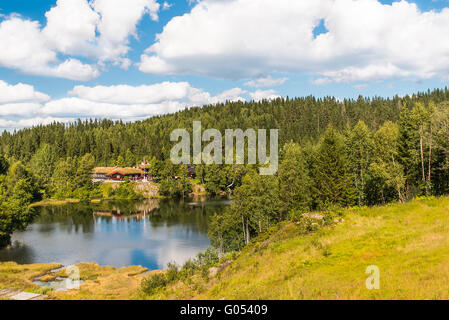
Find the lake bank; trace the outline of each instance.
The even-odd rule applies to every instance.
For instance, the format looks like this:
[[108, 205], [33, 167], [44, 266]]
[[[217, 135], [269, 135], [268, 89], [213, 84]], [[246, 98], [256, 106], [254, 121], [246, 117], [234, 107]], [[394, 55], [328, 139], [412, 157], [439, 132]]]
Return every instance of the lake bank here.
[[[81, 199], [71, 198], [63, 199], [59, 199], [51, 198], [32, 203], [30, 207], [50, 206], [54, 206], [63, 205], [71, 203], [78, 203], [84, 201], [92, 203], [98, 203], [102, 201], [127, 200], [154, 199], [173, 199], [169, 197], [164, 196], [159, 193], [159, 184], [152, 182], [141, 182], [137, 183], [134, 183], [134, 189], [137, 195], [137, 199], [133, 199], [107, 196], [104, 192], [103, 197], [99, 198], [85, 200]], [[191, 187], [193, 191], [189, 194], [187, 198], [205, 198], [209, 197], [203, 184], [195, 184]], [[120, 182], [108, 182], [103, 184], [115, 189], [120, 185]], [[220, 196], [225, 197], [225, 194], [221, 194]]]
[[30, 264], [22, 265], [12, 262], [0, 262], [0, 290], [5, 289], [13, 289], [20, 290], [32, 293], [44, 294], [51, 300], [103, 300], [138, 299], [140, 283], [144, 277], [157, 273], [164, 272], [159, 270], [150, 271], [140, 266], [132, 266], [121, 268], [116, 268], [109, 266], [100, 266], [95, 263], [81, 263], [76, 265], [80, 272], [80, 277], [81, 283], [79, 289], [63, 290], [52, 290], [48, 287], [36, 284], [37, 281], [47, 282], [52, 281], [57, 277], [62, 278], [68, 278], [62, 265], [57, 263], [45, 264]]

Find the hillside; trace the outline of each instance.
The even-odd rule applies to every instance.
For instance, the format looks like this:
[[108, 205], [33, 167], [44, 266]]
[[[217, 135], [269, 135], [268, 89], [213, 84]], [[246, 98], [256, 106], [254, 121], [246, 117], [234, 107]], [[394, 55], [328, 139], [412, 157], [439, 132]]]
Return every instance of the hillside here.
[[[216, 277], [207, 282], [198, 276], [185, 283], [180, 282], [151, 297], [153, 299], [353, 299], [448, 299], [449, 269], [449, 198], [415, 200], [406, 204], [397, 204], [381, 207], [348, 210], [344, 212], [344, 221], [332, 227], [326, 227], [312, 234], [304, 236], [298, 235], [298, 226], [292, 223], [286, 223], [267, 240], [254, 243], [247, 247], [231, 265]], [[380, 290], [366, 290], [365, 281], [369, 275], [365, 274], [366, 268], [372, 264], [380, 268]]]
[[317, 139], [330, 124], [339, 130], [343, 130], [348, 126], [353, 127], [360, 120], [364, 121], [370, 129], [376, 130], [386, 121], [398, 121], [402, 110], [410, 109], [418, 102], [427, 104], [431, 102], [438, 104], [449, 100], [449, 89], [443, 88], [402, 97], [386, 98], [377, 97], [339, 100], [333, 97], [319, 98], [311, 97], [277, 99], [272, 101], [250, 102], [237, 102], [190, 108], [173, 114], [169, 114], [131, 123], [125, 123], [121, 121], [114, 122], [110, 120], [87, 120], [69, 124], [55, 123], [20, 130], [16, 132], [3, 132], [0, 136], [0, 152], [23, 162], [29, 162], [37, 151], [47, 144], [51, 146], [53, 156], [59, 159], [69, 157], [81, 157], [87, 153], [93, 154], [98, 166], [113, 166], [118, 157], [122, 156], [127, 164], [133, 166], [138, 161], [155, 157], [159, 159], [168, 159], [172, 145], [169, 138], [172, 131], [178, 128], [187, 128], [191, 133], [193, 121], [200, 120], [204, 129], [215, 128], [222, 132], [226, 129], [240, 129], [255, 128], [280, 129], [279, 146], [292, 140], [303, 144], [310, 139]]

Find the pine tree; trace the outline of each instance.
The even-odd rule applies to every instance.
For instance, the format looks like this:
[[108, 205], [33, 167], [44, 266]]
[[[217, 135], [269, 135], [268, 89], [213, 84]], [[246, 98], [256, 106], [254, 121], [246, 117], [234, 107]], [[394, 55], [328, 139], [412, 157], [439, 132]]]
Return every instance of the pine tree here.
[[314, 181], [314, 185], [313, 189], [315, 194], [317, 207], [322, 209], [332, 206], [349, 206], [354, 205], [356, 197], [356, 192], [353, 181], [353, 177], [349, 170], [350, 166], [346, 153], [344, 139], [331, 125], [326, 131], [314, 158], [315, 162], [313, 175]]

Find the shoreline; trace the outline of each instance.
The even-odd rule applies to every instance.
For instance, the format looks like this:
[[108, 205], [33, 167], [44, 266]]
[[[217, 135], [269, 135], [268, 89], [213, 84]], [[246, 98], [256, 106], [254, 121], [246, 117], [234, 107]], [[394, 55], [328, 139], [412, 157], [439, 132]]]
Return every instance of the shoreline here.
[[[177, 199], [166, 196], [160, 195], [159, 192], [149, 194], [145, 192], [147, 190], [137, 190], [139, 195], [144, 197], [140, 199], [130, 199], [110, 198], [104, 197], [106, 198], [83, 200], [74, 198], [62, 199], [57, 199], [51, 198], [32, 203], [30, 206], [31, 208], [35, 207], [48, 206], [57, 206], [64, 205], [72, 203], [79, 203], [84, 201], [91, 203], [100, 203], [103, 201], [137, 200], [154, 199], [162, 200], [163, 199]], [[193, 189], [194, 191], [188, 194], [188, 197], [195, 198], [208, 197], [209, 195], [205, 190], [204, 186], [202, 185], [195, 184]], [[226, 196], [225, 194], [221, 194], [218, 196]]]
[[140, 283], [144, 278], [153, 273], [162, 273], [166, 270], [150, 270], [141, 266], [128, 266], [120, 268], [116, 268], [111, 266], [101, 266], [96, 263], [89, 263], [83, 262], [74, 265], [79, 269], [79, 278], [80, 284], [79, 288], [55, 289], [54, 285], [64, 284], [65, 279], [70, 279], [71, 274], [67, 274], [65, 270], [68, 266], [56, 263], [30, 264], [20, 264], [12, 262], [0, 262], [0, 290], [7, 289], [14, 289], [32, 293], [44, 294], [51, 300], [82, 300], [86, 299], [93, 300], [124, 299], [139, 299], [140, 289]]

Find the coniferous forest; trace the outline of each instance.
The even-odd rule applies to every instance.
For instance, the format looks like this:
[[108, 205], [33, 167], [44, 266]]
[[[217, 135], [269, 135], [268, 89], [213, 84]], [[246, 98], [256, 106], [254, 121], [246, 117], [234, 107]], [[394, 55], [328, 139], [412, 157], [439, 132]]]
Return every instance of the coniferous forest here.
[[168, 183], [173, 174], [186, 169], [172, 165], [168, 157], [173, 144], [170, 140], [170, 133], [176, 128], [187, 128], [191, 133], [193, 121], [201, 121], [203, 129], [214, 128], [223, 132], [227, 128], [279, 129], [280, 162], [278, 174], [274, 176], [259, 176], [254, 166], [234, 165], [196, 165], [197, 177], [209, 194], [228, 193], [235, 200], [225, 214], [212, 217], [209, 232], [212, 244], [222, 252], [239, 250], [255, 236], [267, 231], [271, 226], [284, 219], [295, 219], [305, 212], [355, 206], [369, 206], [394, 202], [404, 202], [419, 196], [437, 196], [449, 194], [449, 92], [447, 88], [403, 97], [385, 98], [380, 97], [351, 99], [340, 101], [334, 98], [280, 98], [276, 100], [244, 103], [236, 102], [187, 109], [176, 113], [131, 123], [107, 120], [81, 120], [69, 124], [55, 123], [12, 132], [3, 132], [0, 138], [1, 210], [18, 214], [3, 215], [0, 224], [0, 239], [7, 243], [10, 232], [26, 225], [28, 204], [40, 198], [79, 196], [88, 199], [96, 192], [90, 178], [91, 169], [96, 166], [132, 166], [145, 160], [151, 164], [152, 174]]

